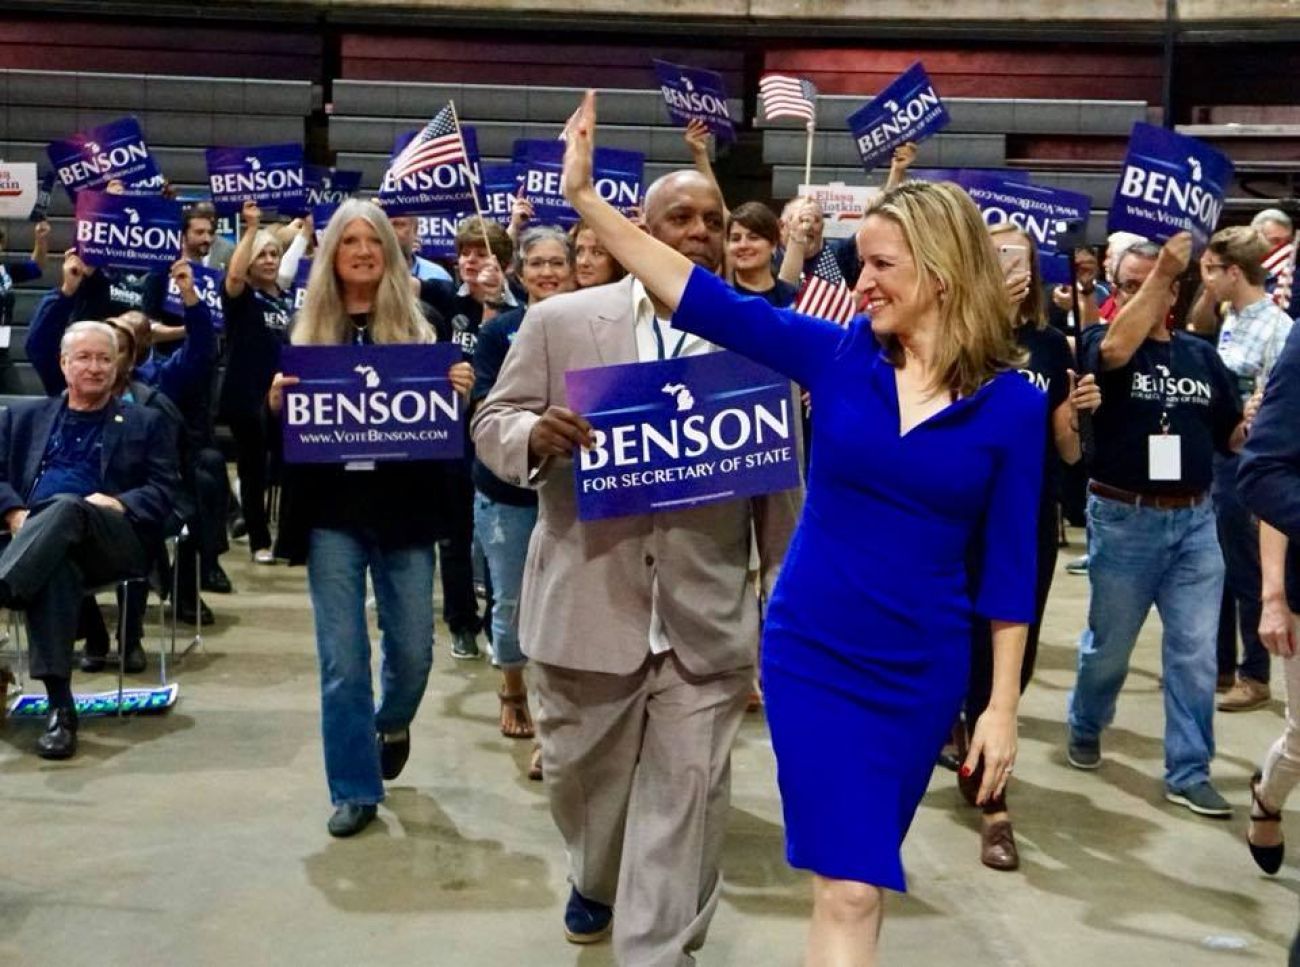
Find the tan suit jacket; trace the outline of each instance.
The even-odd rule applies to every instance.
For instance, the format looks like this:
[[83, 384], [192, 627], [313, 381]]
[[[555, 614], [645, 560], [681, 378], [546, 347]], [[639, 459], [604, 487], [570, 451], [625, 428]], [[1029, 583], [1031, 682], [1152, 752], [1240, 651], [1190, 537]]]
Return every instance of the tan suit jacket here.
[[530, 480], [528, 441], [532, 428], [548, 405], [567, 407], [565, 374], [568, 370], [637, 362], [631, 276], [617, 283], [553, 297], [529, 309], [495, 385], [473, 419], [471, 429], [479, 458], [505, 482], [538, 489], [540, 513], [528, 550], [520, 604], [520, 642], [531, 659], [565, 668], [628, 675], [643, 664], [649, 652], [652, 577], [658, 572], [660, 614], [670, 644], [689, 673], [704, 675], [746, 667], [754, 662], [759, 628], [758, 602], [746, 576], [750, 557], [751, 521], [757, 538], [764, 588], [770, 590], [802, 506], [802, 488], [754, 499], [739, 499], [701, 507], [586, 522], [578, 521], [572, 458], [547, 459]]

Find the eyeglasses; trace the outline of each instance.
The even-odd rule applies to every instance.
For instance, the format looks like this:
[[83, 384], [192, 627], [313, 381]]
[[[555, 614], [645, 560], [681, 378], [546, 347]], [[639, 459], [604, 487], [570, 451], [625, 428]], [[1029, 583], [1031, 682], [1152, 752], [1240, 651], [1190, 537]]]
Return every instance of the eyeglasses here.
[[528, 259], [523, 262], [524, 267], [536, 271], [548, 268], [555, 271], [563, 270], [568, 264], [567, 260], [560, 258], [544, 259], [539, 258], [535, 259]]
[[1201, 268], [1202, 266], [1203, 271], [1224, 271], [1231, 267], [1229, 264], [1223, 263], [1207, 263], [1203, 262]]

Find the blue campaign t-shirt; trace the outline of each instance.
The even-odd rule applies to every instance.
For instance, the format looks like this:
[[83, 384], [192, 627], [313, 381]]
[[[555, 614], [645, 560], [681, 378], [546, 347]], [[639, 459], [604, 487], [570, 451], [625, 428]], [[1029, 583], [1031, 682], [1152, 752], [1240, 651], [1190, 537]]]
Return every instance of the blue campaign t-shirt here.
[[[1185, 494], [1207, 490], [1211, 484], [1214, 450], [1229, 453], [1228, 442], [1242, 415], [1235, 382], [1210, 343], [1175, 330], [1168, 341], [1145, 339], [1125, 366], [1102, 371], [1099, 351], [1108, 326], [1087, 327], [1081, 338], [1081, 362], [1085, 371], [1095, 373], [1103, 401], [1093, 418], [1095, 450], [1091, 476], [1101, 483], [1143, 494]], [[1168, 433], [1181, 437], [1181, 480], [1150, 480], [1149, 436], [1162, 434], [1162, 413], [1168, 413]]]
[[85, 412], [64, 409], [55, 430], [50, 435], [42, 461], [40, 472], [27, 501], [29, 506], [34, 506], [58, 494], [71, 494], [82, 497], [102, 490], [101, 460], [102, 456], [102, 437], [108, 406], [95, 411]]

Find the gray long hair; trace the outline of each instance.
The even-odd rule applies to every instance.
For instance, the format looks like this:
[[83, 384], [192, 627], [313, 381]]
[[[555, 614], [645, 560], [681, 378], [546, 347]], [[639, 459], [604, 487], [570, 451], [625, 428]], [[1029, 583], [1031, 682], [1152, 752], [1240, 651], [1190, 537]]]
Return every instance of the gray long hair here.
[[371, 336], [376, 344], [435, 342], [435, 334], [420, 310], [412, 290], [408, 265], [385, 213], [370, 200], [350, 199], [342, 203], [331, 218], [312, 264], [303, 305], [291, 332], [291, 342], [295, 345], [338, 345], [347, 343], [353, 330], [342, 295], [341, 283], [333, 266], [346, 225], [359, 218], [372, 227], [380, 239], [385, 268], [375, 293], [370, 326]]

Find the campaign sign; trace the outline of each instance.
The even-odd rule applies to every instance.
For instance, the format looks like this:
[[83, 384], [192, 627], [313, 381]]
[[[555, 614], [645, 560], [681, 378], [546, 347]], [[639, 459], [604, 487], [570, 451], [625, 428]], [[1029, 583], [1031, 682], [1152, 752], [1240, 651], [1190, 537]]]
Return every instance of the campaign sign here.
[[318, 206], [339, 204], [351, 197], [359, 190], [362, 176], [362, 172], [308, 164], [304, 166], [304, 181], [306, 193], [306, 208], [313, 210]]
[[683, 66], [656, 59], [653, 63], [663, 97], [673, 122], [683, 128], [692, 120], [702, 120], [719, 142], [735, 140], [734, 126], [730, 113], [722, 75], [711, 70]]
[[847, 238], [855, 234], [872, 199], [882, 193], [878, 187], [850, 186], [842, 182], [833, 182], [825, 185], [814, 185], [802, 184], [798, 186], [797, 196], [811, 198], [817, 201], [824, 217], [824, 238]]
[[[166, 711], [175, 705], [178, 697], [179, 684], [172, 683], [165, 686], [149, 688], [123, 688], [121, 695], [120, 710], [125, 714], [158, 714]], [[74, 695], [75, 710], [79, 718], [115, 715], [119, 712], [118, 690], [114, 689], [106, 692]], [[44, 695], [26, 694], [20, 696], [12, 705], [9, 711], [9, 717], [43, 719], [49, 715], [48, 697]]]
[[8, 163], [0, 162], [0, 219], [27, 219], [36, 204], [39, 185], [36, 163]]
[[[513, 163], [480, 164], [482, 181], [481, 202], [484, 218], [509, 226], [511, 211], [520, 180], [517, 167]], [[462, 221], [476, 215], [473, 210], [451, 214], [433, 214], [416, 216], [420, 254], [427, 258], [452, 259], [456, 257], [455, 238], [457, 227]]]
[[1057, 239], [1088, 220], [1090, 210], [1090, 198], [1080, 193], [1040, 186], [1003, 177], [998, 171], [959, 171], [955, 180], [969, 195], [980, 210], [986, 223], [991, 226], [1011, 222], [1032, 240], [1040, 251], [1053, 252], [1058, 250]]
[[[562, 188], [563, 156], [566, 145], [562, 141], [518, 139], [514, 142], [513, 159], [523, 171], [522, 191], [533, 206], [535, 223], [567, 227], [577, 222], [578, 216], [565, 197]], [[644, 164], [644, 154], [636, 151], [598, 147], [594, 149], [593, 168], [593, 183], [599, 195], [624, 213], [641, 202]]]
[[158, 196], [148, 197], [123, 196], [83, 190], [76, 195], [75, 247], [83, 261], [89, 266], [115, 266], [145, 270], [170, 267], [180, 255], [182, 240], [182, 207], [179, 202]]
[[1139, 122], [1134, 124], [1122, 173], [1109, 211], [1108, 231], [1128, 231], [1161, 243], [1182, 230], [1190, 230], [1196, 248], [1204, 246], [1219, 221], [1226, 191], [1233, 177], [1233, 164], [1225, 155], [1200, 141], [1166, 129]]
[[800, 418], [793, 405], [790, 381], [736, 353], [717, 352], [667, 360], [570, 371], [565, 374], [569, 406], [592, 423], [594, 446], [580, 451], [575, 460], [575, 484], [581, 521], [695, 506], [793, 488], [801, 483], [795, 430]]
[[132, 116], [48, 143], [47, 154], [54, 167], [57, 179], [72, 196], [83, 190], [102, 190], [110, 181], [119, 180], [127, 187], [158, 191], [163, 187], [164, 179], [146, 145], [138, 121]]
[[301, 309], [303, 304], [312, 266], [312, 259], [304, 257], [299, 262], [289, 295], [294, 313]]
[[55, 179], [55, 173], [51, 170], [47, 170], [40, 173], [38, 180], [36, 198], [35, 203], [28, 217], [30, 222], [39, 222], [47, 220]]
[[[193, 273], [195, 290], [200, 299], [208, 308], [214, 330], [221, 331], [224, 327], [224, 315], [222, 297], [224, 274], [221, 270], [204, 266], [200, 263], [191, 261], [190, 265]], [[163, 302], [163, 311], [175, 316], [183, 316], [185, 308], [177, 282], [169, 276]]]
[[210, 189], [214, 205], [220, 212], [238, 212], [246, 200], [253, 200], [261, 207], [283, 213], [298, 214], [305, 210], [306, 191], [302, 144], [287, 143], [253, 147], [226, 147], [208, 148], [205, 153]]
[[299, 384], [286, 388], [282, 418], [285, 461], [292, 463], [338, 463], [362, 461], [453, 459], [464, 456], [463, 402], [447, 378], [449, 367], [463, 358], [460, 348], [450, 343], [423, 345], [336, 346], [286, 347], [282, 353], [282, 371], [300, 378]]
[[874, 98], [847, 119], [864, 168], [868, 170], [889, 159], [896, 148], [905, 142], [920, 142], [948, 125], [950, 118], [921, 63], [917, 61]]
[[476, 136], [474, 127], [462, 126], [460, 130], [467, 157], [409, 172], [400, 178], [393, 176], [392, 162], [419, 132], [415, 130], [398, 136], [376, 200], [389, 216], [427, 213], [473, 211], [475, 193], [480, 190], [481, 177]]

